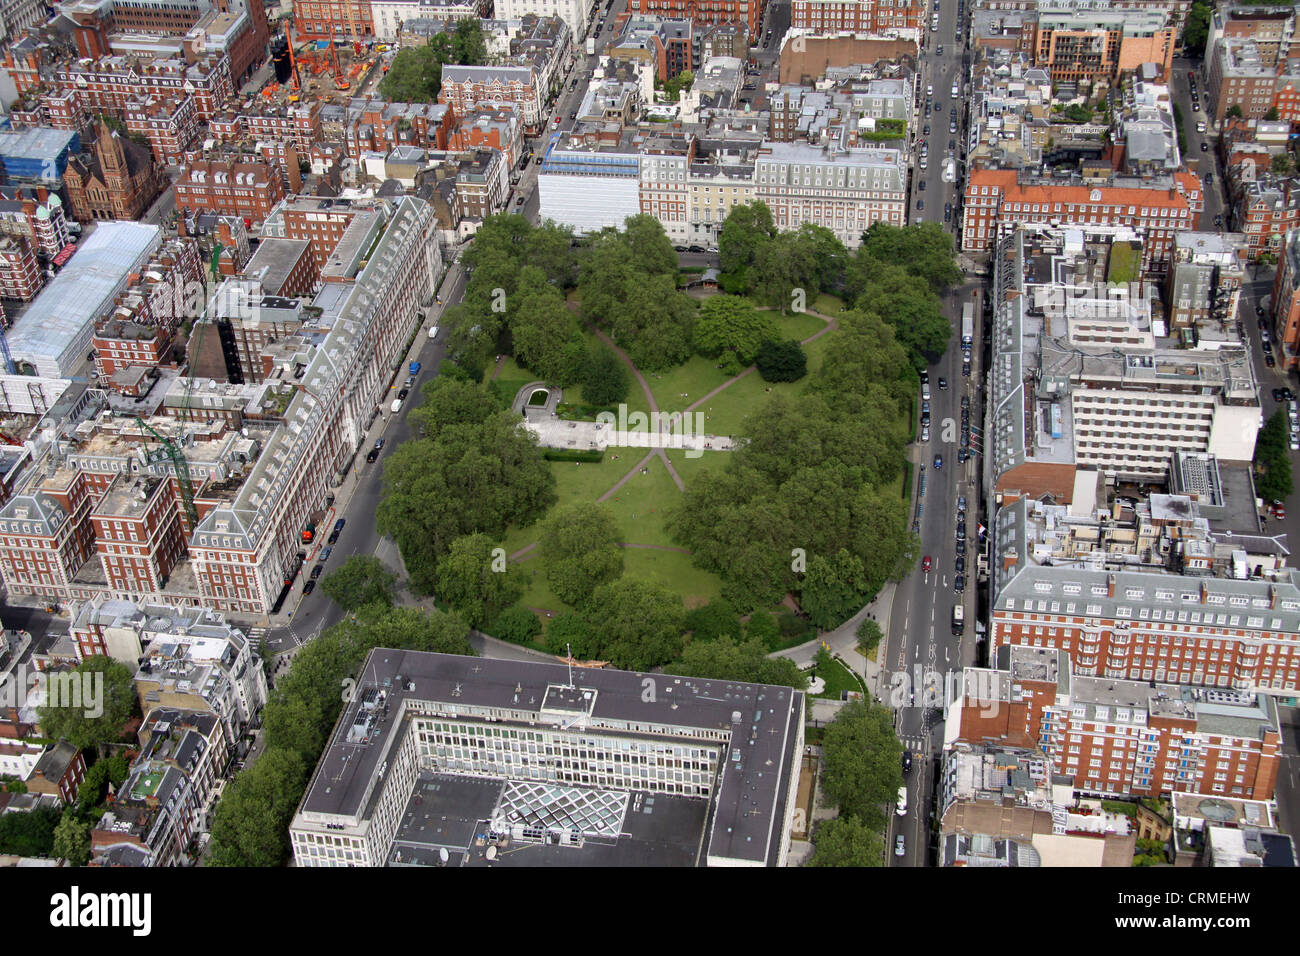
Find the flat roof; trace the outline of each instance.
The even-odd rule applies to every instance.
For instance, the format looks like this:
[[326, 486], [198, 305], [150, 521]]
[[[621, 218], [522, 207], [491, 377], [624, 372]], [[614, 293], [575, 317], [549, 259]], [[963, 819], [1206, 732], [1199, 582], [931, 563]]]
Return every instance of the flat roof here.
[[29, 361], [43, 376], [64, 377], [71, 371], [79, 352], [67, 354], [72, 346], [84, 338], [87, 351], [95, 319], [109, 312], [116, 294], [126, 283], [131, 272], [161, 244], [161, 227], [136, 222], [116, 221], [98, 224], [68, 263], [37, 297], [7, 333], [9, 349], [15, 361]]
[[[494, 721], [644, 739], [703, 740], [673, 733], [673, 728], [691, 728], [712, 734], [707, 743], [723, 748], [719, 777], [709, 802], [714, 814], [707, 848], [709, 855], [772, 864], [777, 856], [790, 775], [799, 755], [792, 753], [803, 719], [803, 694], [787, 687], [592, 668], [569, 668], [557, 663], [499, 660], [378, 648], [363, 665], [355, 699], [342, 714], [300, 806], [300, 813], [367, 818], [380, 792], [373, 779], [393, 745], [392, 732], [408, 733], [404, 714], [408, 701], [432, 713], [422, 702], [437, 703], [459, 719], [480, 720], [491, 708]], [[351, 732], [360, 717], [369, 688], [387, 695], [383, 718], [378, 718], [359, 744]]]

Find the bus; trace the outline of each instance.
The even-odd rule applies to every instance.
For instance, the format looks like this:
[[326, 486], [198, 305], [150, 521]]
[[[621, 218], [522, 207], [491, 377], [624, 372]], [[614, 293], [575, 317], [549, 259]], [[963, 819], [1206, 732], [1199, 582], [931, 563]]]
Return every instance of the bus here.
[[973, 302], [968, 302], [963, 305], [962, 325], [961, 334], [962, 334], [961, 343], [963, 347], [967, 347], [973, 344], [974, 318], [974, 306]]
[[66, 244], [54, 257], [51, 264], [56, 268], [60, 268], [65, 265], [76, 250], [76, 244]]

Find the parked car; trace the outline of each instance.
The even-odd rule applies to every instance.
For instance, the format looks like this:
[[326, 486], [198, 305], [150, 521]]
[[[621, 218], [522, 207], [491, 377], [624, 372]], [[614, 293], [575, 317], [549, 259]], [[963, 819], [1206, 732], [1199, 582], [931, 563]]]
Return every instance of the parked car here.
[[367, 453], [366, 460], [367, 463], [372, 463], [376, 461], [379, 454], [379, 451], [376, 449], [372, 449]]
[[965, 584], [965, 576], [959, 574], [955, 579], [954, 584], [954, 588], [957, 593], [964, 592]]
[[959, 513], [965, 513], [967, 509], [967, 498], [963, 495], [958, 498], [957, 506]]
[[965, 560], [963, 556], [957, 556], [955, 560], [955, 570], [960, 574], [965, 572]]
[[1200, 150], [1203, 152], [1207, 152], [1209, 147], [1207, 142], [1202, 141], [1200, 145]]
[[895, 851], [895, 857], [901, 857], [905, 856], [905, 840], [904, 835], [900, 833], [896, 836]]
[[905, 749], [902, 753], [902, 771], [906, 773], [910, 772], [912, 764], [912, 755], [910, 751]]
[[322, 564], [323, 563], [328, 560], [332, 552], [332, 547], [327, 545], [322, 551], [319, 560]]
[[307, 596], [313, 592], [316, 585], [316, 581], [313, 577], [305, 582], [303, 588], [303, 596]]
[[918, 199], [917, 204], [917, 211], [924, 211], [924, 199]]
[[312, 569], [310, 573], [310, 578], [314, 580], [320, 577], [323, 571], [323, 565], [318, 563]]

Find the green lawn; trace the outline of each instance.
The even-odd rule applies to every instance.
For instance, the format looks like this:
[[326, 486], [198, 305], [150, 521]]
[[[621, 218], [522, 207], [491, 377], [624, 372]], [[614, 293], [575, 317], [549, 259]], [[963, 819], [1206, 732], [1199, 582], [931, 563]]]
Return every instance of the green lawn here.
[[694, 477], [706, 471], [720, 473], [725, 469], [730, 459], [730, 452], [706, 451], [694, 458], [689, 457], [685, 449], [669, 449], [666, 454], [680, 476], [689, 488]]
[[[767, 383], [755, 372], [741, 378], [710, 399], [701, 410], [706, 416], [704, 427], [707, 434], [739, 436], [743, 434], [743, 423], [746, 417], [777, 394], [793, 395], [803, 391], [809, 378], [819, 368], [827, 343], [836, 334], [832, 331], [805, 347], [809, 375], [794, 383]], [[815, 321], [820, 327], [825, 324], [811, 316], [802, 316], [801, 319]]]
[[[681, 494], [660, 459], [656, 455], [646, 467], [645, 475], [639, 472], [612, 497], [604, 503], [616, 520], [626, 541], [640, 544], [673, 545], [664, 527], [664, 516], [667, 509], [679, 502]], [[628, 448], [628, 465], [635, 464], [643, 450]], [[624, 460], [620, 452], [619, 465]]]
[[674, 593], [679, 594], [688, 608], [695, 607], [715, 598], [720, 594], [720, 579], [715, 575], [694, 567], [690, 556], [682, 553], [641, 549], [624, 549], [624, 575], [650, 581], [656, 581]]
[[666, 413], [682, 410], [714, 388], [725, 382], [728, 377], [717, 368], [717, 361], [696, 355], [679, 367], [660, 373], [646, 373], [647, 380], [655, 396], [660, 411]]
[[840, 700], [842, 691], [863, 692], [863, 687], [856, 675], [837, 659], [832, 659], [830, 666], [824, 671], [814, 668], [813, 675], [822, 678], [826, 684], [825, 689], [820, 693], [812, 696], [827, 699]]

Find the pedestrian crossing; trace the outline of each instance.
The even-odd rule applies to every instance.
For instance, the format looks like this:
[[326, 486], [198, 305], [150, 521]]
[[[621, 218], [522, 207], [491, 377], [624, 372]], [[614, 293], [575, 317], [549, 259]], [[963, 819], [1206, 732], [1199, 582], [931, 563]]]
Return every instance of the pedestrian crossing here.
[[915, 756], [923, 756], [927, 749], [927, 745], [922, 737], [902, 737], [900, 740], [904, 748], [913, 752]]

